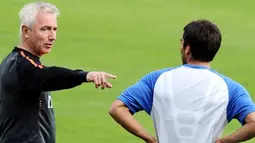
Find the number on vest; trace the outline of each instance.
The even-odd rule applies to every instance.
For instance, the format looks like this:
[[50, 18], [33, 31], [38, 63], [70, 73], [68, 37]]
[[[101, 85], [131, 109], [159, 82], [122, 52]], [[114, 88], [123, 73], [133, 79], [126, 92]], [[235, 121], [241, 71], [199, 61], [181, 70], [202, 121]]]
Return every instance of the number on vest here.
[[53, 108], [52, 99], [50, 95], [48, 95], [48, 108]]

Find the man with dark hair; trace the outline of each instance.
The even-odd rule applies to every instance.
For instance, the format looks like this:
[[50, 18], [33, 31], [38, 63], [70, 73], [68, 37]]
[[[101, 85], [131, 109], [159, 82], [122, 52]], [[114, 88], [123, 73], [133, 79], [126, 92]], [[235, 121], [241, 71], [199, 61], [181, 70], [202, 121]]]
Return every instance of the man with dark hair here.
[[[183, 44], [182, 53], [189, 45], [190, 47], [190, 51], [192, 54], [191, 58], [198, 61], [207, 62], [211, 62], [214, 58], [220, 47], [222, 38], [221, 33], [217, 27], [216, 25], [212, 24], [208, 21], [203, 20], [199, 20], [190, 23], [184, 27], [184, 32], [181, 41]], [[185, 58], [185, 54], [182, 54], [183, 58], [183, 63], [185, 64], [188, 62]]]
[[[216, 25], [207, 20], [199, 20], [191, 22], [184, 27], [184, 32], [181, 41], [181, 53], [183, 65], [177, 67], [164, 69], [151, 72], [146, 75], [133, 85], [124, 90], [120, 96], [114, 101], [109, 110], [109, 114], [123, 127], [128, 131], [148, 143], [215, 143], [236, 143], [249, 140], [255, 136], [255, 106], [249, 94], [245, 88], [237, 82], [217, 72], [210, 67], [210, 63], [214, 58], [221, 45], [222, 36], [220, 31]], [[135, 119], [132, 115], [140, 111], [144, 111], [152, 117], [157, 137], [156, 139], [146, 131]], [[221, 135], [225, 126], [234, 118], [238, 120], [243, 126], [236, 132], [231, 135], [218, 139]]]

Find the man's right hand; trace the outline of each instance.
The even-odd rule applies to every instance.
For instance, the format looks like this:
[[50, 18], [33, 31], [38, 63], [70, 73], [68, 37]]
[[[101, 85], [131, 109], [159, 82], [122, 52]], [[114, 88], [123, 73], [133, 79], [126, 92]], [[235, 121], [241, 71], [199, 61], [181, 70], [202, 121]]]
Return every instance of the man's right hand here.
[[88, 82], [92, 82], [94, 83], [96, 88], [100, 87], [101, 85], [101, 89], [104, 89], [105, 87], [110, 88], [112, 87], [112, 84], [106, 80], [110, 78], [110, 79], [114, 79], [118, 78], [114, 75], [104, 72], [88, 72], [88, 73], [86, 77], [86, 78]]

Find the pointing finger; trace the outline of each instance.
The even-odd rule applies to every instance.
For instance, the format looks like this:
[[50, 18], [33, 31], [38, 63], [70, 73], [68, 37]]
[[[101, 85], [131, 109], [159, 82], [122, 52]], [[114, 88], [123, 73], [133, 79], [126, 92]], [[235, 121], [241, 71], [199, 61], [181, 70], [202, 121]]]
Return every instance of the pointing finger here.
[[107, 73], [105, 73], [105, 77], [108, 78], [116, 79], [117, 77], [117, 76]]

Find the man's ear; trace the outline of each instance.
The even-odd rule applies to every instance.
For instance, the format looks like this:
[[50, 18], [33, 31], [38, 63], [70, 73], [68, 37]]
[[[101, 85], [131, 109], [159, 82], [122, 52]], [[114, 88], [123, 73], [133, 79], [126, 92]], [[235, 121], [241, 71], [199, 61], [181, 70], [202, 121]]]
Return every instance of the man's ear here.
[[191, 46], [187, 45], [186, 46], [184, 49], [185, 55], [190, 55], [191, 54], [190, 47]]
[[22, 35], [27, 39], [29, 36], [28, 32], [29, 34], [29, 29], [26, 25], [22, 25], [21, 30], [22, 28]]

